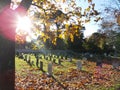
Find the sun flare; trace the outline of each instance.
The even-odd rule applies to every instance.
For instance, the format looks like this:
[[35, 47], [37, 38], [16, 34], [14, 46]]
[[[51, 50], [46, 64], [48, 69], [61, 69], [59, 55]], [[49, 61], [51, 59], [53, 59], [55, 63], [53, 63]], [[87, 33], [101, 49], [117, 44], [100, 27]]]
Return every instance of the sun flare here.
[[30, 18], [26, 16], [24, 17], [18, 17], [17, 23], [16, 34], [17, 36], [24, 37], [25, 35], [26, 41], [31, 41], [27, 39], [27, 35], [28, 36], [32, 38], [31, 36], [33, 32], [32, 33], [31, 27], [32, 29], [32, 24]]
[[17, 32], [21, 31], [25, 32], [29, 32], [31, 28], [31, 25], [32, 27], [31, 21], [29, 17], [25, 16], [26, 17], [18, 17], [17, 26]]

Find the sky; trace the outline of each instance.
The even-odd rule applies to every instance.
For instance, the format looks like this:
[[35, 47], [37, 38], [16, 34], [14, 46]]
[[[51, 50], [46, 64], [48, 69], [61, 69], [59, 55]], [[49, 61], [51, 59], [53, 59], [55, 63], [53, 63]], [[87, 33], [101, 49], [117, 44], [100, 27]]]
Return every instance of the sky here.
[[[112, 15], [104, 13], [105, 6], [106, 7], [111, 7], [119, 9], [120, 5], [117, 0], [92, 0], [92, 3], [95, 3], [95, 10], [99, 10], [97, 11], [101, 12], [100, 16], [105, 17], [111, 17], [109, 19], [110, 21], [110, 19], [113, 20], [113, 17], [110, 16]], [[84, 36], [87, 37], [91, 35], [92, 33], [97, 32], [98, 29], [100, 29], [100, 25], [99, 27], [100, 22], [98, 23], [94, 22], [90, 22], [90, 23], [85, 24], [86, 30], [84, 32]], [[88, 5], [87, 0], [76, 0], [78, 6], [81, 6], [83, 8], [87, 8], [87, 7], [89, 4]], [[86, 3], [83, 2], [87, 1], [86, 2]]]

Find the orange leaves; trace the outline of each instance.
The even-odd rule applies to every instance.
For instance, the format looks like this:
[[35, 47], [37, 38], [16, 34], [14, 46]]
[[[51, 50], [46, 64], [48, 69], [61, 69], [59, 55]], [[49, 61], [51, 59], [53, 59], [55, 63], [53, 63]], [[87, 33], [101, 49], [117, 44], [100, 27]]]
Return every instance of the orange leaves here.
[[88, 3], [91, 3], [92, 1], [93, 0], [88, 0]]
[[26, 36], [18, 35], [16, 35], [16, 42], [20, 44], [23, 44], [24, 43], [26, 39], [25, 40]]

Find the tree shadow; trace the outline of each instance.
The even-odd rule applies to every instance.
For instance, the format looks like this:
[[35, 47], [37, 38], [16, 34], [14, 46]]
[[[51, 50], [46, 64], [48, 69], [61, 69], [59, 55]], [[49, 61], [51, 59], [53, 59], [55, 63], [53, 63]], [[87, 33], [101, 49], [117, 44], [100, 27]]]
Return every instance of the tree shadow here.
[[53, 75], [51, 76], [53, 80], [54, 79], [64, 90], [67, 90], [67, 86], [66, 88], [63, 84], [60, 83], [62, 82], [58, 81]]

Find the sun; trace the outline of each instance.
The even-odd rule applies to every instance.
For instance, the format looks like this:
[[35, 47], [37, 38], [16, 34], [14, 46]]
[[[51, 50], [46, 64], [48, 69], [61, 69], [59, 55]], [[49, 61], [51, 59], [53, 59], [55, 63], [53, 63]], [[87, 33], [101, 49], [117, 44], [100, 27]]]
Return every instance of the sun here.
[[25, 40], [28, 42], [30, 42], [30, 40], [28, 41], [27, 37], [31, 37], [32, 40], [32, 33], [33, 33], [31, 29], [32, 27], [33, 26], [29, 17], [25, 16], [26, 17], [19, 17], [17, 18], [16, 27], [17, 25], [16, 32], [16, 36], [18, 36], [22, 38], [24, 37], [24, 41]]
[[30, 18], [26, 16], [24, 17], [18, 17], [17, 23], [17, 27], [16, 32], [22, 32], [20, 31], [25, 32], [27, 32], [25, 33], [30, 32], [32, 24]]

